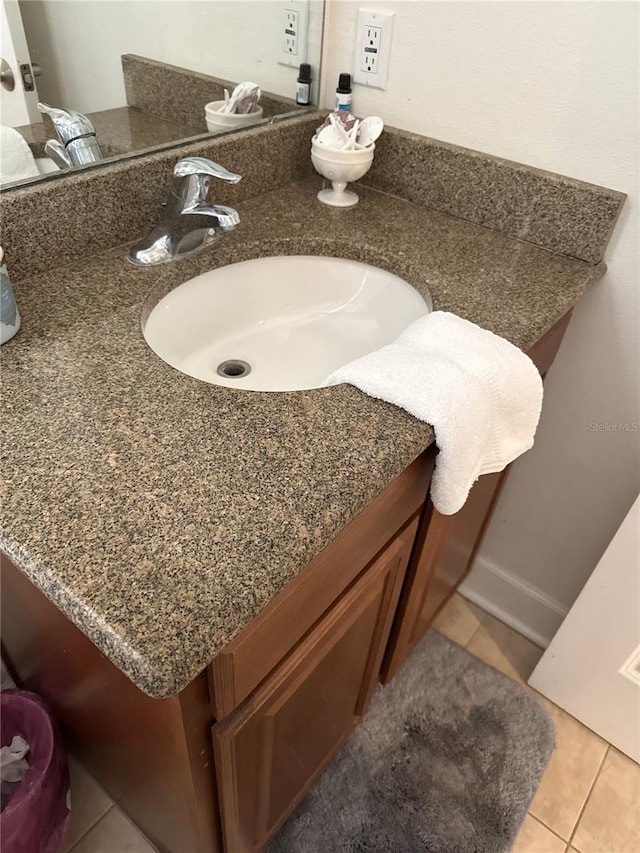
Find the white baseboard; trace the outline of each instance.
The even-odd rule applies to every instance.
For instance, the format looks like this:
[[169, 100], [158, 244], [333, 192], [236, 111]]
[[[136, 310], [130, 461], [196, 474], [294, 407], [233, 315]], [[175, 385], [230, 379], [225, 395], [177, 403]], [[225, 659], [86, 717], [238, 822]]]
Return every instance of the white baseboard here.
[[485, 559], [477, 558], [472, 571], [459, 589], [460, 594], [541, 647], [546, 648], [569, 610], [537, 588], [502, 568]]

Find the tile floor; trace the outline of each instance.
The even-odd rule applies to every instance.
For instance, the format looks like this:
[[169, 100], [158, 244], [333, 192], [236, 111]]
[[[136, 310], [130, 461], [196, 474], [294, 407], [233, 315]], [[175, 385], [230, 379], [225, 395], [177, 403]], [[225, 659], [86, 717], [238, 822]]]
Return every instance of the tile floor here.
[[[640, 767], [569, 715], [547, 700], [543, 700], [552, 714], [556, 728], [556, 748], [513, 849], [513, 853], [640, 853]], [[523, 684], [541, 656], [542, 650], [457, 594], [437, 619], [434, 627], [480, 658]], [[154, 849], [77, 762], [71, 761], [73, 814], [71, 830], [61, 853], [152, 853]]]

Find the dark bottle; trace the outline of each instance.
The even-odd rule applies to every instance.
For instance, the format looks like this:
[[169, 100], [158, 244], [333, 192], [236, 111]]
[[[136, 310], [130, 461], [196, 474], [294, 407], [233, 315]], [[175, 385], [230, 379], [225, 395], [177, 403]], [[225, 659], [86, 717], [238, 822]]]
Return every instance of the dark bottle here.
[[336, 110], [350, 112], [352, 100], [351, 75], [347, 73], [340, 73], [338, 85], [336, 92]]
[[310, 64], [302, 63], [299, 68], [299, 74], [297, 80], [296, 96], [295, 99], [297, 104], [306, 106], [310, 104], [311, 72], [311, 68]]

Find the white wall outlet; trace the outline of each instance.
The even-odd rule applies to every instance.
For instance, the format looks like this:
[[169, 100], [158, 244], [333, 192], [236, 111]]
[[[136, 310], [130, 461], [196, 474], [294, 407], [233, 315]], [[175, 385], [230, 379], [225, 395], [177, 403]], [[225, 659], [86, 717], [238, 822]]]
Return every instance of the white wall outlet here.
[[361, 8], [358, 12], [356, 46], [353, 78], [353, 82], [376, 88], [385, 89], [387, 81], [394, 13], [377, 10], [369, 10]]
[[296, 68], [307, 59], [307, 49], [309, 18], [309, 0], [284, 0], [281, 7], [281, 13], [279, 25], [280, 31], [280, 55], [278, 62], [284, 65]]

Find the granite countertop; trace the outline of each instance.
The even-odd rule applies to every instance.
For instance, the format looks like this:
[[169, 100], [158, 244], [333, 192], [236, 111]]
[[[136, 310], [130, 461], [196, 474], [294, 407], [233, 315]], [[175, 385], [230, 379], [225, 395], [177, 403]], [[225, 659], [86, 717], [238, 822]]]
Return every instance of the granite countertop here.
[[[206, 128], [195, 127], [167, 119], [126, 106], [87, 114], [96, 129], [96, 138], [99, 144], [104, 158], [116, 157], [158, 147], [207, 134]], [[35, 156], [46, 157], [44, 147], [48, 139], [58, 139], [53, 124], [46, 116], [42, 122], [16, 128], [27, 142]]]
[[3, 515], [0, 548], [140, 689], [157, 698], [177, 693], [376, 495], [434, 440], [431, 428], [393, 406], [368, 397], [351, 386], [287, 393], [244, 392], [203, 383], [171, 369], [150, 350], [141, 336], [141, 307], [151, 288], [172, 286], [215, 266], [267, 254], [328, 254], [370, 262], [403, 276], [420, 290], [430, 287], [435, 309], [451, 310], [529, 349], [576, 301], [605, 268], [566, 257], [371, 190], [359, 189], [361, 204], [350, 210], [329, 209], [316, 201], [317, 178], [239, 203], [241, 227], [195, 258], [144, 270], [125, 262], [126, 245], [14, 284], [24, 328], [2, 349]]

